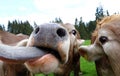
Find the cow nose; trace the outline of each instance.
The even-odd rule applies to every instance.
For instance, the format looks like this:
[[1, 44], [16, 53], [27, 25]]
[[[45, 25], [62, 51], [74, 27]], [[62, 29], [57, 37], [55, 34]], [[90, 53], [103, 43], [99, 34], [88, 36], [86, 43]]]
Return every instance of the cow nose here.
[[41, 25], [35, 28], [34, 33], [33, 31], [34, 42], [35, 46], [36, 44], [42, 46], [40, 45], [44, 46], [48, 46], [47, 47], [49, 46], [50, 47], [54, 45], [58, 45], [59, 42], [64, 41], [67, 39], [68, 39], [68, 34], [65, 28], [58, 24], [45, 24]]
[[70, 45], [69, 33], [66, 28], [59, 24], [55, 23], [44, 23], [46, 24], [42, 24], [36, 27], [32, 33], [30, 37], [31, 41], [27, 46], [34, 46], [45, 50], [46, 52], [51, 53], [54, 55], [63, 62], [66, 62], [68, 58], [69, 47]]
[[57, 32], [56, 32], [59, 37], [63, 37], [67, 34], [66, 33], [65, 29], [61, 28], [57, 29]]
[[[66, 34], [66, 30], [62, 28], [58, 28], [56, 31], [57, 35], [60, 37], [64, 37]], [[40, 32], [40, 28], [38, 26], [35, 30], [35, 34], [36, 34]]]
[[35, 30], [35, 34], [37, 34], [40, 30], [40, 28], [38, 26]]

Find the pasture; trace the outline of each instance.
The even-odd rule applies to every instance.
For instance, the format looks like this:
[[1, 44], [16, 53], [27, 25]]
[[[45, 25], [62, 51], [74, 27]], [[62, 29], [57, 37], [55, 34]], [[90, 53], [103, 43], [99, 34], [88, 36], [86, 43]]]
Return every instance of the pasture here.
[[[94, 62], [89, 62], [85, 60], [85, 59], [81, 57], [81, 63], [80, 61], [81, 65], [81, 69], [83, 74], [80, 76], [97, 76], [97, 75]], [[90, 40], [86, 40], [84, 44], [85, 45], [89, 45], [90, 44]], [[46, 76], [42, 74], [41, 74], [37, 74], [34, 76]], [[70, 76], [74, 76], [73, 72], [72, 71]], [[47, 76], [54, 76], [52, 73]]]

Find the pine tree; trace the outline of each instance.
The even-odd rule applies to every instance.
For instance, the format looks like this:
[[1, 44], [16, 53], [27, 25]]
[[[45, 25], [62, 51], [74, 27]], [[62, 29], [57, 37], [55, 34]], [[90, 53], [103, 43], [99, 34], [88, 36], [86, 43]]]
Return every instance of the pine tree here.
[[111, 16], [110, 15], [107, 9], [106, 14], [107, 12], [107, 16]]
[[76, 28], [79, 32], [82, 39], [89, 39], [89, 36], [87, 32], [87, 29], [84, 22], [82, 21], [82, 17], [80, 17], [80, 20], [78, 25], [79, 26], [75, 25]]
[[96, 21], [94, 20], [95, 21], [90, 21], [86, 24], [87, 30], [87, 32], [89, 36], [90, 39], [91, 37], [91, 36], [96, 27]]
[[6, 31], [5, 30], [5, 26], [0, 24], [0, 30]]
[[100, 6], [96, 8], [96, 14], [95, 12], [96, 20], [98, 20], [98, 21], [103, 20], [101, 19], [105, 16], [104, 13], [103, 8], [100, 4]]
[[63, 23], [62, 19], [60, 18], [55, 18], [55, 20], [51, 22], [54, 23]]
[[6, 31], [16, 34], [21, 33], [25, 34], [30, 35], [33, 30], [33, 28], [28, 21], [23, 22], [21, 21], [14, 20], [13, 22], [8, 21], [8, 30]]
[[79, 23], [77, 17], [75, 20], [75, 25], [79, 25], [77, 24]]

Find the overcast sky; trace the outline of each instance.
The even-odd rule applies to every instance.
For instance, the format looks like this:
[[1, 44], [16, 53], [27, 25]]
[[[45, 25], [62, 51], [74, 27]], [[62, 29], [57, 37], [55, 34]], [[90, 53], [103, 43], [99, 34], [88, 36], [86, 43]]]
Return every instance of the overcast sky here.
[[102, 5], [104, 9], [104, 10], [108, 10], [110, 14], [112, 14], [120, 11], [120, 0], [0, 0], [0, 24], [2, 24], [7, 25], [8, 21], [8, 20], [12, 21], [16, 19], [17, 20], [21, 20], [23, 21], [28, 20], [32, 25], [34, 21], [38, 24], [39, 24], [52, 21], [53, 20], [57, 17], [62, 19], [64, 23], [68, 22], [70, 23], [74, 23], [76, 17], [77, 18], [79, 19], [81, 16], [83, 19], [83, 21], [87, 22], [91, 20], [94, 20], [95, 18], [96, 7], [99, 7], [97, 6]]

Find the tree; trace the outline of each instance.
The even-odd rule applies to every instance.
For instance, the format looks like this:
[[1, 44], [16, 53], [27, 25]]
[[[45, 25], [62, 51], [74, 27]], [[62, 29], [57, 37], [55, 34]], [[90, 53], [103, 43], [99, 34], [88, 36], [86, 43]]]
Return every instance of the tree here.
[[8, 21], [8, 26], [7, 31], [9, 31], [10, 33], [11, 29], [11, 23], [12, 22]]
[[90, 21], [86, 24], [87, 30], [87, 34], [88, 32], [89, 38], [90, 38], [92, 34], [96, 27], [96, 21], [95, 20], [94, 21]]
[[5, 26], [4, 25], [0, 25], [0, 30], [6, 31], [5, 30]]
[[96, 20], [98, 20], [98, 21], [103, 20], [101, 19], [105, 16], [104, 13], [103, 8], [100, 4], [100, 6], [96, 8], [96, 14], [95, 12]]
[[77, 17], [75, 20], [75, 25], [78, 25], [79, 23]]
[[[87, 32], [87, 29], [84, 22], [82, 21], [82, 17], [80, 17], [80, 20], [78, 26], [76, 23], [75, 27], [78, 31], [79, 32], [82, 39], [89, 39], [89, 36]], [[75, 24], [77, 20], [78, 19], [75, 19]]]
[[9, 20], [8, 23], [8, 27], [7, 31], [15, 34], [21, 33], [25, 34], [30, 35], [33, 30], [33, 28], [28, 21], [26, 21], [24, 22], [15, 20], [11, 22]]
[[52, 23], [63, 23], [63, 22], [61, 18], [55, 18], [55, 21], [52, 21]]
[[107, 9], [106, 14], [107, 12], [107, 16], [111, 16], [110, 15]]

